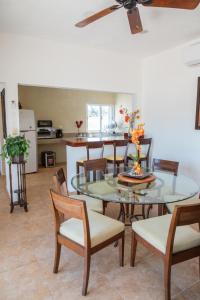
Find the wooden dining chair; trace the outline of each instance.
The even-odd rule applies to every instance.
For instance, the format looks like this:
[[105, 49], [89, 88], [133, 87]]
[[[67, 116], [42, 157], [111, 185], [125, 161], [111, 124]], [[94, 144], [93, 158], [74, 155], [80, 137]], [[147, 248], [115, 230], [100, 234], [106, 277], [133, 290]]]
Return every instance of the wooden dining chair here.
[[[91, 255], [106, 247], [116, 241], [121, 241], [119, 249], [119, 254], [120, 266], [124, 266], [124, 224], [118, 221], [94, 212], [86, 209], [86, 205], [84, 201], [68, 198], [51, 190], [50, 192], [53, 206], [55, 223], [55, 257], [53, 270], [54, 274], [58, 272], [61, 250], [61, 246], [64, 246], [73, 251], [84, 258], [84, 270], [82, 291], [82, 295], [86, 296], [87, 292], [90, 269]], [[69, 219], [63, 222], [59, 215], [68, 215]]]
[[170, 172], [174, 174], [176, 177], [178, 173], [179, 162], [175, 161], [159, 159], [155, 159], [154, 157], [152, 165], [152, 170], [155, 171], [157, 170]]
[[[107, 163], [113, 164], [114, 166], [114, 171], [118, 174], [120, 169], [120, 165], [123, 164], [125, 167], [127, 164], [127, 163], [128, 143], [129, 145], [128, 140], [118, 140], [120, 141], [115, 141], [113, 144], [113, 155], [106, 157], [107, 161]], [[124, 148], [124, 152], [123, 155], [119, 155], [118, 153], [118, 149], [123, 147]]]
[[173, 214], [169, 214], [139, 221], [132, 223], [132, 233], [131, 256], [131, 266], [135, 266], [135, 260], [137, 244], [138, 242], [160, 257], [164, 263], [164, 278], [165, 296], [165, 300], [171, 300], [171, 269], [172, 265], [191, 259], [195, 257], [199, 257], [199, 271], [200, 269], [200, 233], [188, 225], [197, 223], [200, 224], [200, 204], [193, 204], [195, 205], [175, 206]]
[[[97, 159], [84, 161], [84, 165], [83, 163], [85, 176], [86, 177], [88, 182], [90, 181], [90, 173], [92, 172], [93, 179], [92, 180], [94, 183], [96, 180], [98, 172], [100, 177], [101, 176], [101, 172], [105, 174], [106, 172], [107, 174], [107, 159], [105, 158], [101, 158], [103, 159]], [[105, 214], [105, 210], [107, 206], [108, 202], [104, 201], [101, 201], [103, 204], [103, 214]], [[102, 189], [103, 187], [101, 184], [100, 188]], [[100, 200], [93, 199], [96, 201], [100, 201]], [[97, 189], [96, 192], [97, 194]]]
[[[142, 150], [143, 150], [141, 154], [140, 155], [139, 163], [145, 162], [146, 163], [146, 167], [148, 170], [150, 163], [150, 152], [152, 140], [152, 138], [140, 138], [140, 145], [142, 146]], [[138, 153], [133, 154], [127, 156], [128, 160], [128, 161], [133, 160], [138, 156]], [[147, 147], [145, 153], [143, 149], [143, 148], [146, 147]]]
[[79, 174], [80, 172], [80, 167], [83, 167], [84, 161], [92, 159], [91, 158], [90, 154], [94, 149], [98, 149], [100, 150], [99, 157], [99, 158], [103, 158], [104, 146], [104, 142], [100, 141], [96, 141], [98, 142], [87, 142], [86, 148], [87, 156], [87, 157], [80, 160], [76, 162], [76, 173]]
[[[178, 172], [179, 162], [175, 161], [159, 159], [154, 158], [152, 164], [152, 171], [156, 171], [156, 170], [169, 172], [173, 174], [175, 176], [177, 176]], [[162, 214], [167, 212], [166, 207], [161, 204], [162, 205], [158, 205], [158, 215], [162, 215]], [[147, 209], [147, 218], [149, 218], [150, 211], [153, 207], [153, 205], [149, 205]]]
[[67, 196], [72, 197], [76, 199], [85, 201], [87, 209], [89, 209], [99, 213], [103, 213], [105, 211], [105, 207], [103, 210], [103, 202], [100, 200], [95, 199], [86, 195], [81, 194], [77, 195], [78, 194], [69, 195], [69, 192], [68, 192], [66, 180], [63, 168], [60, 168], [55, 174], [53, 177], [53, 180], [56, 192], [65, 196]]

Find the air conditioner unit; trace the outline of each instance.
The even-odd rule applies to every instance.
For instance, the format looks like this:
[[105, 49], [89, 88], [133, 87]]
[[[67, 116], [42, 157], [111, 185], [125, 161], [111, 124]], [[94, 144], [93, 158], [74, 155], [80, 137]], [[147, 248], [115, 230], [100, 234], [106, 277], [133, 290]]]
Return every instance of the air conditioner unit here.
[[185, 48], [184, 49], [183, 53], [184, 63], [189, 66], [192, 66], [200, 64], [200, 42], [195, 43]]

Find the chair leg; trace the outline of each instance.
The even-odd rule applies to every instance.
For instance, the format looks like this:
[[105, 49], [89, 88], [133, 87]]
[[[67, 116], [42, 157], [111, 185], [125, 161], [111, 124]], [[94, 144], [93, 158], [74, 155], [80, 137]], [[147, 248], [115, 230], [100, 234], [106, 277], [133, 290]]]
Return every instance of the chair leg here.
[[158, 216], [162, 216], [163, 215], [163, 211], [164, 205], [162, 204], [158, 204]]
[[144, 220], [146, 218], [145, 213], [145, 205], [142, 205], [142, 216]]
[[164, 215], [168, 214], [168, 210], [166, 205], [164, 205], [163, 210], [163, 215]]
[[148, 206], [147, 210], [147, 214], [146, 218], [149, 218], [150, 211], [153, 207], [153, 205], [151, 204], [149, 205]]
[[56, 240], [55, 255], [54, 262], [53, 273], [58, 273], [58, 270], [60, 258], [61, 250], [61, 244], [59, 244]]
[[90, 268], [91, 257], [89, 253], [86, 253], [85, 257], [84, 258], [84, 273], [83, 280], [82, 295], [85, 296], [86, 296], [87, 292], [88, 284], [89, 280]]
[[[79, 174], [79, 164], [80, 163], [76, 162], [76, 174]], [[81, 193], [77, 191], [77, 194], [79, 194]], [[79, 178], [78, 180], [78, 185], [79, 183]]]
[[117, 163], [117, 176], [119, 174], [120, 170], [120, 164]]
[[131, 216], [135, 215], [134, 214], [135, 206], [134, 204], [131, 204]]
[[135, 236], [135, 234], [132, 230], [132, 234], [131, 247], [131, 255], [130, 266], [134, 267], [135, 263], [136, 252], [137, 248], [137, 240]]
[[164, 264], [164, 279], [165, 295], [165, 300], [171, 300], [171, 264], [170, 264], [165, 261]]
[[126, 203], [125, 205], [126, 211], [126, 217], [130, 216], [129, 215], [129, 204]]
[[119, 256], [120, 266], [123, 267], [124, 265], [124, 245], [125, 233], [123, 233], [119, 247]]
[[105, 201], [103, 201], [103, 215], [105, 215], [105, 210], [107, 206], [107, 202]]

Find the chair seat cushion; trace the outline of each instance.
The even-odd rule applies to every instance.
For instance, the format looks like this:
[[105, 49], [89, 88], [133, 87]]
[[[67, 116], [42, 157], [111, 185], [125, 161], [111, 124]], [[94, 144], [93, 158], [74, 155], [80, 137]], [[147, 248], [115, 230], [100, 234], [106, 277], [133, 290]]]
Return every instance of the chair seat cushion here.
[[[160, 251], [165, 254], [166, 252], [166, 248], [169, 229], [172, 216], [171, 213], [167, 215], [161, 216], [143, 220], [132, 223], [132, 228], [134, 232], [135, 232], [145, 240]], [[174, 242], [173, 253], [181, 252], [182, 251], [187, 250], [194, 247], [200, 246], [200, 232], [198, 232], [190, 226], [178, 226], [176, 229], [175, 239]]]
[[83, 164], [85, 160], [86, 162], [87, 160], [87, 158], [82, 158], [76, 162], [82, 164]]
[[[129, 159], [133, 159], [137, 157], [137, 156], [136, 152], [135, 154], [129, 154], [128, 157]], [[142, 153], [140, 154], [140, 158], [146, 158], [146, 155]]]
[[[97, 213], [92, 211], [88, 211], [88, 215], [90, 231], [91, 243], [91, 247], [93, 247], [103, 242], [124, 231], [124, 223], [121, 222], [108, 217]], [[84, 246], [84, 234], [83, 225], [82, 221], [74, 218], [72, 218], [62, 223], [60, 227], [60, 234], [81, 245]]]
[[74, 194], [76, 195], [70, 195], [71, 198], [80, 200], [84, 200], [86, 203], [87, 209], [89, 209], [93, 211], [95, 211], [99, 213], [103, 213], [103, 202], [100, 200], [84, 195], [80, 194], [82, 195], [78, 195]]
[[200, 203], [200, 200], [198, 196], [193, 196], [195, 197], [189, 198], [189, 199], [177, 202], [174, 202], [166, 204], [167, 208], [170, 213], [173, 213], [173, 211], [176, 205], [184, 205], [191, 204]]
[[[116, 156], [116, 161], [124, 161], [124, 157], [119, 155]], [[110, 161], [114, 161], [114, 156], [110, 156], [106, 157], [107, 160]]]

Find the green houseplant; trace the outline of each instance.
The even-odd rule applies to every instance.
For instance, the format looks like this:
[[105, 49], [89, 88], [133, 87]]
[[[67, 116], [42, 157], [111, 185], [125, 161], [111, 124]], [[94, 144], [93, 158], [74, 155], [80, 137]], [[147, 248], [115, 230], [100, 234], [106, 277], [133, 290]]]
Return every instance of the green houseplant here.
[[7, 159], [9, 164], [13, 163], [11, 162], [19, 163], [23, 161], [24, 161], [24, 157], [28, 157], [29, 151], [29, 146], [30, 142], [23, 136], [8, 136], [5, 140], [2, 150], [1, 156], [5, 159]]

